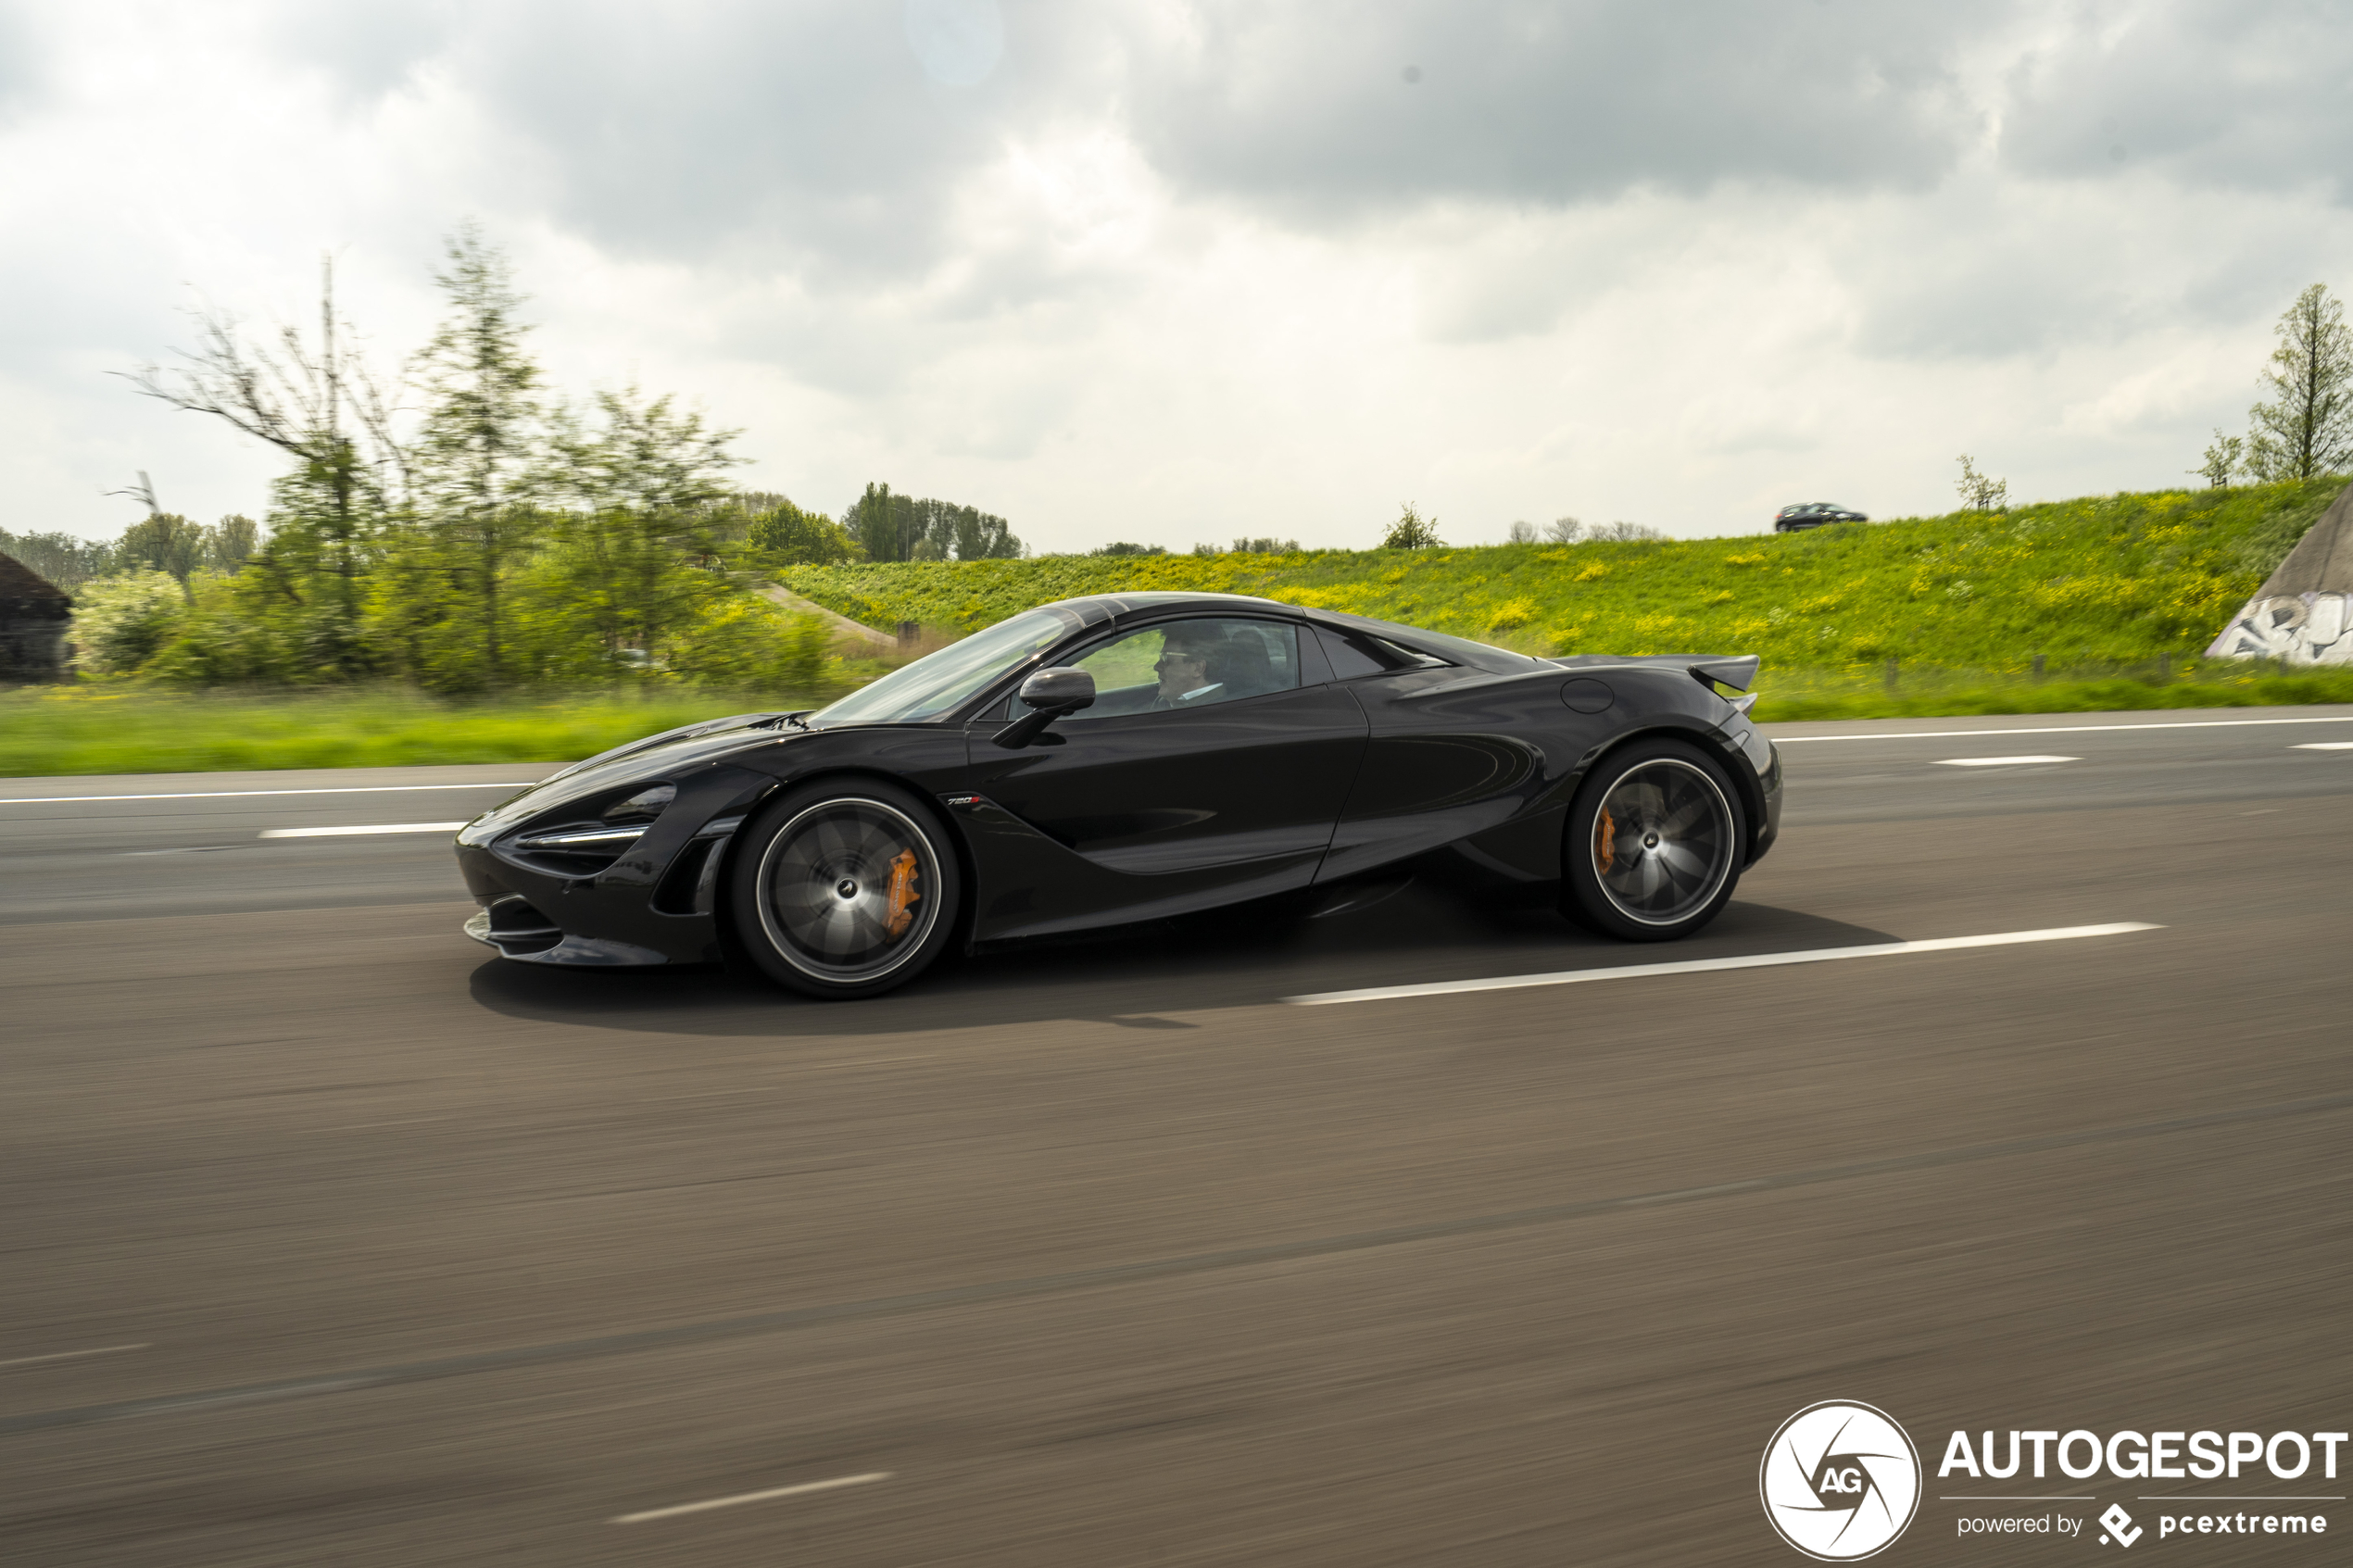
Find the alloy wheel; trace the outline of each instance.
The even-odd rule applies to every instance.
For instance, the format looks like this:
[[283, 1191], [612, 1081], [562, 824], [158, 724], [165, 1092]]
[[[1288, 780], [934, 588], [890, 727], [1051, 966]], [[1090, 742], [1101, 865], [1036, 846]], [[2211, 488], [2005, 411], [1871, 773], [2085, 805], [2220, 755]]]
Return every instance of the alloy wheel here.
[[820, 981], [853, 985], [885, 976], [921, 950], [939, 914], [941, 881], [937, 852], [930, 838], [907, 814], [884, 801], [839, 797], [813, 804], [791, 819], [770, 841], [760, 861], [755, 890], [759, 919], [774, 951], [796, 969]]
[[1628, 919], [1650, 925], [1670, 925], [1707, 906], [1732, 870], [1737, 835], [1730, 806], [1717, 782], [1699, 767], [1676, 758], [1659, 758], [1640, 763], [1613, 783], [1593, 820], [1592, 868], [1604, 897]]

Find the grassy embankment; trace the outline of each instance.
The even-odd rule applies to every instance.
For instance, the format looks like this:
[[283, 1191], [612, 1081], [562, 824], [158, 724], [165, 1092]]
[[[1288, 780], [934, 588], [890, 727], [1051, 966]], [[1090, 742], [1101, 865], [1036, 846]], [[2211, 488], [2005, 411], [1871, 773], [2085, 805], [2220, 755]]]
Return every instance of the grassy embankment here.
[[1406, 621], [1540, 653], [1756, 652], [1766, 660], [1760, 717], [1783, 719], [2044, 711], [2353, 700], [2353, 670], [2272, 675], [2235, 664], [2201, 667], [2197, 656], [2347, 482], [2340, 478], [2302, 484], [2125, 495], [1780, 535], [1682, 541], [1219, 557], [1077, 558], [792, 569], [786, 581], [798, 593], [870, 625], [911, 621], [966, 633], [1037, 603], [1085, 593], [1177, 589], [1243, 593]]
[[[1164, 588], [1246, 593], [1404, 621], [1541, 653], [1692, 651], [1762, 654], [1760, 718], [1782, 720], [2062, 711], [2353, 701], [2353, 669], [2276, 673], [2196, 657], [2346, 482], [2122, 495], [1773, 536], [1667, 542], [1219, 557], [1086, 558], [792, 569], [789, 587], [872, 626], [912, 620], [952, 637], [1041, 602], [1087, 593]], [[797, 705], [793, 697], [670, 691], [459, 705], [388, 691], [300, 696], [178, 695], [115, 683], [0, 693], [0, 776], [571, 759], [671, 725], [747, 709]], [[879, 673], [883, 665], [837, 665], [829, 673], [844, 684]]]

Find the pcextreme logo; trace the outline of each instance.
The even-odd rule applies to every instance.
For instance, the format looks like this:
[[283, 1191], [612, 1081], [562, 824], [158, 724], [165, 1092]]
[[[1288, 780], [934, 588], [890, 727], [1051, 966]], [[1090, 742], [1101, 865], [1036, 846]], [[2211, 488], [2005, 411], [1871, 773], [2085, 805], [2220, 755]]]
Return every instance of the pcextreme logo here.
[[1760, 1494], [1768, 1521], [1789, 1546], [1819, 1562], [1850, 1562], [1870, 1557], [1896, 1540], [1913, 1519], [1920, 1500], [1922, 1467], [1918, 1451], [1901, 1425], [1875, 1406], [1834, 1399], [1808, 1406], [1788, 1418], [1768, 1441], [1759, 1472]]

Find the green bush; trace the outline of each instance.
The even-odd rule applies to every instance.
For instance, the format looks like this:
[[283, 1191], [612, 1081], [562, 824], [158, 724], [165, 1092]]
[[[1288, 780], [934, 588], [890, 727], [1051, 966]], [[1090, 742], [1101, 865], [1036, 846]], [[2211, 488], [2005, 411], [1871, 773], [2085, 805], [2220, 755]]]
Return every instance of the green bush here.
[[162, 571], [147, 569], [84, 583], [76, 595], [70, 635], [76, 650], [75, 664], [80, 670], [95, 674], [129, 673], [146, 662], [173, 634], [188, 603], [177, 580]]

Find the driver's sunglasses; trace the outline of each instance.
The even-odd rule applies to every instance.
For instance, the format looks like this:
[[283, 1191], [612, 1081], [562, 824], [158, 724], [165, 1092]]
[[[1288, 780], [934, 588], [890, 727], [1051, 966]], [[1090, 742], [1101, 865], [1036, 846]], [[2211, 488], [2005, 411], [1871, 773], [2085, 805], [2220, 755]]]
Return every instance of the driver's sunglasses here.
[[1204, 664], [1206, 659], [1203, 655], [1171, 651], [1162, 655], [1155, 664], [1155, 670], [1163, 670], [1172, 663]]

